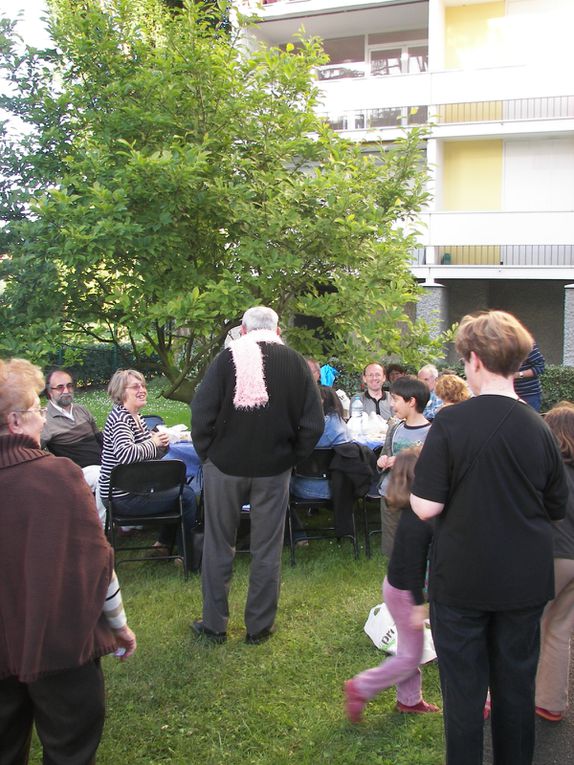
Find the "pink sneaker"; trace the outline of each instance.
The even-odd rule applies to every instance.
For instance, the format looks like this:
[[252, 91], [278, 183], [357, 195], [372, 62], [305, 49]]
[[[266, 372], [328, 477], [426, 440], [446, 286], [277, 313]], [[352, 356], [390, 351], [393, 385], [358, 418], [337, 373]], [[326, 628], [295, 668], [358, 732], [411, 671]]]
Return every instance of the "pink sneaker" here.
[[564, 719], [564, 712], [556, 712], [552, 711], [536, 706], [535, 709], [536, 715], [548, 721], [553, 722], [558, 722]]
[[483, 711], [483, 718], [485, 721], [488, 720], [491, 714], [491, 699], [490, 694], [488, 691]]
[[440, 712], [440, 708], [434, 704], [428, 703], [422, 699], [416, 705], [410, 706], [397, 702], [396, 708], [398, 712], [403, 713], [419, 714], [434, 713]]
[[367, 702], [356, 689], [354, 680], [352, 679], [344, 682], [345, 708], [345, 712], [348, 719], [351, 723], [356, 724], [361, 722], [363, 710]]

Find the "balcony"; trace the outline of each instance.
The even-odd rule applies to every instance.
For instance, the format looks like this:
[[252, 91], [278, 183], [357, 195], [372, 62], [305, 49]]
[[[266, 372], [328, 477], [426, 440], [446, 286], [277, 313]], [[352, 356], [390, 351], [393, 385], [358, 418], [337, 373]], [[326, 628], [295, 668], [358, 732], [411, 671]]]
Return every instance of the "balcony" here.
[[[441, 126], [455, 125], [483, 124], [506, 125], [510, 123], [545, 123], [545, 129], [550, 125], [555, 129], [560, 130], [560, 121], [567, 120], [574, 121], [574, 96], [557, 96], [487, 101], [438, 104], [427, 107], [423, 104], [409, 105], [384, 106], [323, 113], [324, 117], [334, 130], [347, 132], [362, 131], [385, 128], [394, 128], [433, 123], [436, 137], [442, 137], [445, 131], [440, 130]], [[569, 123], [563, 127], [570, 130], [573, 126]], [[472, 135], [472, 129], [467, 132]], [[527, 130], [533, 129], [528, 125]]]
[[436, 246], [429, 251], [424, 248], [419, 248], [413, 252], [412, 266], [432, 265], [455, 266], [512, 266], [543, 267], [574, 267], [574, 244], [560, 245], [532, 244], [530, 245], [444, 245]]

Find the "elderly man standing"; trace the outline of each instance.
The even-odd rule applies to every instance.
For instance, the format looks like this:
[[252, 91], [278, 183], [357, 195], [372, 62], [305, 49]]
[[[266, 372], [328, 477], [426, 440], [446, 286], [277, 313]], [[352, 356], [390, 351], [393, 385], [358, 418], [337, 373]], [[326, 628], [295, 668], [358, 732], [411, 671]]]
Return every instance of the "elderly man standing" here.
[[427, 364], [419, 370], [417, 377], [428, 386], [430, 393], [430, 397], [427, 405], [423, 413], [425, 418], [430, 421], [434, 419], [443, 402], [437, 395], [435, 391], [436, 382], [439, 376], [439, 372], [435, 366], [431, 364]]
[[218, 355], [209, 367], [192, 403], [192, 436], [195, 447], [204, 464], [205, 534], [202, 569], [203, 619], [192, 624], [195, 633], [217, 643], [225, 642], [228, 618], [228, 597], [241, 507], [247, 504], [251, 506], [251, 567], [245, 614], [247, 644], [258, 644], [271, 637], [279, 597], [281, 552], [289, 493], [289, 481], [293, 465], [311, 452], [323, 431], [324, 419], [318, 388], [303, 357], [282, 343], [276, 312], [266, 306], [250, 308], [243, 316], [240, 337]]

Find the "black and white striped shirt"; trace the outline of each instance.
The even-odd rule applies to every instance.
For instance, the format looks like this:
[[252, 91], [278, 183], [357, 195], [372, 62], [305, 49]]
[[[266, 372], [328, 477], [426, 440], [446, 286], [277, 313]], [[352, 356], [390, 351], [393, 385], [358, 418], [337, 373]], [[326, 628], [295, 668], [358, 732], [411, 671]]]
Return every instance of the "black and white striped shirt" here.
[[[160, 450], [151, 439], [151, 434], [144, 421], [137, 415], [132, 415], [122, 404], [115, 404], [107, 419], [103, 433], [103, 446], [99, 487], [102, 500], [107, 503], [108, 497], [110, 476], [113, 468], [120, 464], [126, 464], [160, 458]], [[126, 492], [114, 491], [114, 497], [125, 496]]]

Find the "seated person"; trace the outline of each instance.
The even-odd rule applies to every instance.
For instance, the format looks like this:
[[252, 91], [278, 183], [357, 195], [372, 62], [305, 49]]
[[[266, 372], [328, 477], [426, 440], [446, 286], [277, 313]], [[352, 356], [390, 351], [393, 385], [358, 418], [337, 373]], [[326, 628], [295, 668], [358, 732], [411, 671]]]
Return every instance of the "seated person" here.
[[[147, 403], [147, 387], [144, 376], [136, 370], [118, 370], [113, 374], [107, 390], [114, 404], [104, 427], [101, 473], [100, 478], [100, 493], [104, 504], [108, 507], [111, 471], [118, 465], [160, 459], [169, 445], [168, 433], [150, 432], [139, 413]], [[124, 516], [153, 515], [171, 511], [174, 497], [164, 496], [151, 502], [149, 498], [114, 490], [114, 508]], [[191, 532], [195, 524], [196, 512], [196, 501], [194, 491], [186, 483], [182, 497], [184, 526], [191, 539]], [[159, 538], [154, 545], [160, 555], [167, 555], [173, 544], [176, 532], [175, 526], [166, 525], [161, 528]]]
[[87, 408], [74, 402], [74, 382], [70, 373], [63, 369], [54, 368], [46, 376], [45, 391], [48, 402], [44, 426], [41, 435], [41, 447], [60, 457], [67, 457], [82, 468], [86, 482], [95, 496], [99, 514], [103, 524], [105, 518], [105, 508], [102, 504], [97, 492], [100, 470], [103, 435], [97, 426], [93, 417]]
[[427, 420], [432, 421], [436, 415], [443, 403], [435, 391], [436, 382], [439, 376], [437, 368], [431, 364], [427, 364], [420, 369], [418, 373], [418, 379], [427, 385], [430, 394], [428, 402], [423, 413]]
[[[343, 413], [342, 405], [333, 388], [321, 385], [319, 388], [322, 401], [325, 423], [324, 431], [314, 448], [330, 448], [343, 443], [348, 443], [351, 439], [347, 431], [347, 427], [342, 417]], [[291, 479], [290, 492], [293, 496], [300, 498], [331, 499], [331, 491], [328, 479], [311, 478], [297, 475], [295, 467], [295, 473]]]
[[384, 390], [389, 390], [393, 382], [400, 377], [407, 375], [407, 369], [402, 365], [398, 363], [391, 363], [386, 366], [386, 371], [387, 381], [384, 386]]
[[311, 357], [308, 357], [305, 359], [315, 381], [320, 385], [321, 371], [321, 366], [317, 360]]
[[455, 374], [441, 374], [436, 382], [435, 390], [437, 394], [443, 402], [441, 409], [466, 400], [472, 397], [468, 384], [462, 378]]
[[379, 493], [381, 497], [382, 545], [382, 553], [390, 557], [400, 512], [390, 512], [384, 499], [392, 468], [397, 454], [405, 448], [423, 445], [432, 424], [422, 415], [429, 399], [428, 385], [413, 376], [404, 376], [396, 380], [391, 387], [391, 394], [394, 412], [399, 421], [389, 428], [381, 454], [377, 462], [377, 467], [383, 471], [379, 483]]
[[100, 465], [103, 436], [90, 412], [83, 406], [74, 402], [74, 382], [70, 373], [62, 369], [54, 369], [46, 375], [45, 393], [48, 399], [45, 423], [41, 435], [41, 446], [57, 456], [66, 456], [82, 468], [92, 465]]
[[362, 380], [366, 388], [361, 395], [361, 399], [364, 411], [367, 414], [375, 413], [382, 416], [386, 422], [391, 416], [391, 403], [389, 394], [383, 390], [383, 386], [386, 380], [385, 368], [381, 363], [373, 362], [364, 367]]

